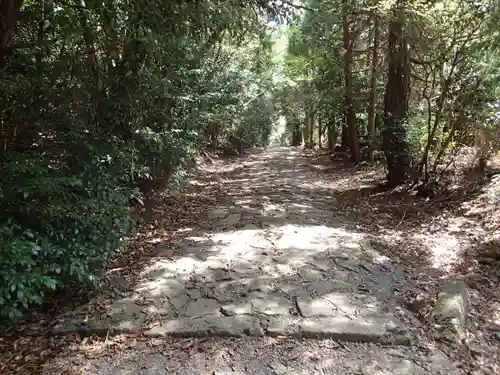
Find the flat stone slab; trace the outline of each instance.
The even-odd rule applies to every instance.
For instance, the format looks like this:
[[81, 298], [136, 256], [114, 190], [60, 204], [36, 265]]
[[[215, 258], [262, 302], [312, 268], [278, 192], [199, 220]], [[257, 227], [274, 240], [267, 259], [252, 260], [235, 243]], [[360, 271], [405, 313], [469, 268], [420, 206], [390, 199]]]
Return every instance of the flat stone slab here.
[[301, 315], [307, 318], [314, 317], [334, 317], [339, 315], [354, 316], [359, 313], [368, 314], [377, 313], [376, 309], [372, 305], [376, 302], [375, 298], [367, 294], [347, 293], [342, 293], [336, 292], [321, 295], [317, 297], [297, 297], [297, 304]]
[[464, 328], [469, 310], [469, 294], [466, 284], [461, 280], [446, 280], [441, 284], [440, 289], [433, 314], [437, 324], [436, 328], [437, 336], [448, 338], [452, 338], [453, 335]]
[[411, 337], [405, 326], [391, 315], [368, 318], [359, 317], [351, 319], [344, 316], [313, 318], [306, 318], [286, 316], [275, 316], [267, 317], [237, 314], [229, 316], [219, 316], [215, 315], [198, 318], [184, 318], [163, 321], [143, 333], [147, 336], [158, 337], [170, 336], [175, 337], [203, 337], [210, 336], [221, 337], [264, 336], [262, 335], [320, 339], [331, 339], [341, 341], [380, 343], [393, 343], [401, 345], [410, 345]]
[[341, 341], [380, 343], [393, 343], [401, 345], [407, 345], [411, 344], [411, 337], [405, 326], [391, 315], [367, 318], [359, 317], [351, 319], [344, 316], [313, 318], [308, 318], [304, 319], [298, 318], [292, 319], [274, 318], [270, 320], [266, 330], [269, 336], [287, 336], [309, 338], [322, 339], [326, 338]]
[[213, 220], [222, 219], [226, 217], [229, 213], [229, 209], [225, 208], [217, 208], [210, 211], [209, 211], [207, 215], [208, 219]]
[[125, 333], [134, 333], [139, 332], [146, 319], [146, 314], [143, 313], [144, 307], [137, 304], [131, 299], [126, 298], [114, 302], [103, 311], [89, 311], [88, 306], [84, 306], [60, 318], [58, 322], [53, 328], [53, 333], [57, 335], [67, 334], [77, 332], [89, 334]]
[[465, 323], [465, 319], [468, 313], [469, 299], [468, 291], [465, 282], [458, 280], [448, 280], [442, 283], [436, 304], [434, 315], [438, 321], [445, 321], [451, 319], [455, 319], [462, 327]]
[[158, 337], [166, 336], [179, 337], [195, 337], [218, 336], [240, 337], [245, 336], [263, 336], [264, 333], [259, 320], [257, 317], [240, 315], [231, 317], [219, 316], [207, 316], [200, 318], [188, 319], [188, 318], [166, 321], [144, 332], [145, 336]]

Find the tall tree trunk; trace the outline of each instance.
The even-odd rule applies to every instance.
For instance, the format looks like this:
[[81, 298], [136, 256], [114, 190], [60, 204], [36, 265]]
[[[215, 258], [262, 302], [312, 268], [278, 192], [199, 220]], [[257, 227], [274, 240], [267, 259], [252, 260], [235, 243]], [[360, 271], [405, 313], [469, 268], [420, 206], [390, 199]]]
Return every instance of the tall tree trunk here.
[[[0, 73], [5, 67], [8, 55], [10, 39], [18, 18], [21, 8], [23, 4], [23, 0], [0, 0]], [[0, 162], [2, 162], [8, 146], [9, 140], [12, 136], [11, 134], [14, 130], [14, 126], [12, 126], [7, 118], [7, 106], [0, 105]]]
[[314, 131], [315, 119], [315, 115], [313, 105], [310, 101], [308, 106], [309, 116], [309, 122], [308, 127], [309, 133], [308, 137], [309, 139], [308, 144], [309, 142], [309, 148], [312, 148], [314, 145]]
[[302, 135], [301, 130], [300, 123], [297, 117], [294, 115], [291, 120], [292, 120], [292, 146], [299, 146], [301, 145]]
[[0, 69], [4, 67], [5, 65], [8, 52], [8, 47], [13, 30], [18, 18], [22, 6], [24, 2], [23, 0], [1, 0], [0, 3]]
[[410, 166], [411, 162], [408, 145], [406, 138], [406, 126], [408, 119], [408, 102], [410, 69], [409, 54], [407, 43], [404, 36], [404, 1], [400, 0], [396, 11], [393, 18], [389, 23], [388, 32], [388, 46], [389, 52], [388, 61], [388, 73], [386, 89], [384, 100], [384, 115], [383, 146], [388, 168], [388, 186], [393, 187], [407, 182], [410, 176]]
[[88, 113], [87, 123], [93, 125], [97, 132], [99, 117], [100, 94], [102, 82], [100, 81], [98, 65], [98, 60], [94, 40], [94, 34], [88, 19], [87, 11], [81, 8], [80, 13], [80, 25], [82, 29], [85, 48], [87, 69], [90, 76], [89, 78], [92, 85], [91, 98], [91, 109]]
[[359, 163], [361, 159], [360, 152], [359, 140], [357, 132], [356, 116], [354, 108], [352, 75], [353, 55], [354, 40], [352, 40], [352, 35], [350, 30], [349, 17], [349, 12], [353, 5], [351, 1], [345, 0], [343, 2], [343, 35], [344, 57], [344, 72], [345, 94], [345, 116], [347, 129], [348, 141], [351, 153], [351, 157], [354, 163]]
[[119, 57], [119, 41], [117, 29], [117, 19], [115, 0], [106, 0], [105, 6], [103, 6], [104, 11], [102, 13], [101, 22], [106, 30], [107, 38], [105, 42], [106, 48], [106, 58], [107, 74], [112, 75], [115, 71], [114, 65], [114, 61]]
[[335, 150], [336, 143], [337, 139], [336, 127], [336, 123], [334, 118], [332, 118], [328, 121], [327, 126], [328, 147], [328, 148], [330, 152], [334, 152]]
[[348, 130], [345, 119], [345, 113], [344, 115], [344, 121], [342, 124], [341, 141], [341, 145], [342, 149], [347, 150], [349, 147], [349, 137]]
[[374, 15], [373, 34], [373, 40], [371, 62], [370, 92], [368, 112], [368, 124], [367, 128], [368, 132], [368, 141], [369, 143], [367, 157], [369, 161], [373, 161], [373, 154], [376, 126], [376, 110], [377, 88], [377, 74], [378, 58], [379, 36], [379, 19], [377, 14]]
[[307, 147], [308, 149], [308, 139], [309, 133], [308, 129], [309, 121], [309, 113], [306, 107], [304, 119], [302, 123], [302, 143], [306, 149]]
[[321, 121], [322, 119], [320, 115], [318, 118], [318, 145], [321, 150], [322, 146], [322, 134], [323, 130], [322, 121]]

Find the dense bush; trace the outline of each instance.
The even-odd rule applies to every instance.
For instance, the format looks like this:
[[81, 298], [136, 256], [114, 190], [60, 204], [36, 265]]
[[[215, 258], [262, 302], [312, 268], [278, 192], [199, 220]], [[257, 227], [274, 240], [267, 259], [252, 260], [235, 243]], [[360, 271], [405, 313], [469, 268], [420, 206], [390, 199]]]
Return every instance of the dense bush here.
[[91, 150], [79, 162], [68, 157], [52, 163], [34, 153], [9, 153], [4, 159], [0, 169], [2, 175], [0, 220], [2, 228], [0, 236], [1, 249], [0, 274], [1, 285], [0, 314], [13, 318], [20, 316], [21, 309], [41, 302], [45, 288], [68, 287], [77, 283], [88, 283], [97, 284], [104, 265], [116, 254], [121, 237], [127, 234], [131, 227], [130, 212], [127, 206], [131, 188], [126, 183], [126, 173], [120, 173], [115, 161], [108, 159], [109, 154], [101, 154]]
[[136, 0], [129, 2], [89, 2], [48, 0], [10, 2], [0, 9], [0, 186], [0, 317], [19, 318], [26, 309], [41, 304], [46, 292], [82, 284], [97, 284], [106, 265], [121, 253], [120, 239], [130, 232], [132, 221], [129, 198], [139, 187], [146, 196], [153, 189], [179, 189], [197, 151], [213, 137], [217, 141], [236, 133], [249, 144], [266, 143], [273, 120], [273, 108], [269, 101], [255, 100], [270, 90], [269, 75], [272, 69], [270, 49], [272, 45], [266, 31], [267, 15], [276, 16], [274, 8], [258, 1], [249, 1], [243, 7], [226, 0], [207, 0], [192, 3]]

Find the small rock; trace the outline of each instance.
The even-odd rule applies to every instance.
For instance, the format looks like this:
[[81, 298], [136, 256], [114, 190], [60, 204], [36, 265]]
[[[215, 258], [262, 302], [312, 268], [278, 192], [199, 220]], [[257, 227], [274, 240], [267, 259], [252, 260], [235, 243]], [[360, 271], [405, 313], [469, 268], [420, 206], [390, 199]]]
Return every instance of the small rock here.
[[482, 348], [479, 344], [475, 343], [470, 343], [467, 345], [470, 351], [475, 354], [481, 354], [483, 353], [483, 349]]
[[209, 279], [216, 282], [229, 281], [233, 280], [233, 276], [231, 272], [227, 270], [219, 268], [214, 268], [216, 269], [211, 269], [211, 275], [207, 278]]
[[456, 335], [457, 333], [455, 329], [451, 327], [447, 326], [439, 326], [438, 324], [435, 328], [434, 337], [437, 339], [452, 341], [456, 340]]
[[216, 208], [218, 209], [214, 209], [208, 213], [208, 218], [211, 219], [222, 219], [226, 217], [228, 215], [229, 211], [228, 209], [224, 208]]
[[491, 331], [498, 332], [500, 332], [500, 320], [496, 320], [492, 322], [491, 322], [487, 325], [487, 329]]
[[394, 365], [395, 369], [397, 369], [397, 374], [407, 374], [409, 375], [414, 374], [415, 369], [415, 365], [411, 360], [407, 359], [399, 359]]
[[240, 222], [241, 218], [241, 214], [239, 213], [233, 213], [228, 216], [223, 220], [221, 222], [222, 225], [227, 226], [229, 227], [234, 226]]
[[407, 332], [399, 332], [395, 334], [394, 335], [394, 344], [399, 345], [403, 345], [408, 346], [412, 345], [412, 338], [409, 332], [405, 331]]
[[394, 341], [395, 345], [411, 345], [412, 339], [410, 334], [404, 326], [398, 324], [392, 320], [389, 320], [389, 321], [385, 323], [385, 329], [392, 334]]
[[383, 265], [389, 267], [393, 266], [392, 265], [392, 260], [388, 257], [384, 255], [381, 255], [377, 256], [372, 259], [372, 263], [379, 265]]
[[483, 303], [483, 300], [478, 292], [479, 291], [473, 290], [470, 293], [470, 298], [471, 304], [475, 306], [480, 305]]
[[359, 244], [364, 253], [368, 255], [371, 259], [378, 257], [379, 255], [378, 251], [372, 246], [371, 241], [367, 240], [364, 240], [359, 243]]

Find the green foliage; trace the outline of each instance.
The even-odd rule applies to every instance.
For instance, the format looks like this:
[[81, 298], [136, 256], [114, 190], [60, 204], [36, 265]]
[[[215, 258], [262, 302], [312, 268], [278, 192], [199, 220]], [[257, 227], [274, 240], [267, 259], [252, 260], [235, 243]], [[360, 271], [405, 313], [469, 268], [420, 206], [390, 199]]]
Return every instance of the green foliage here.
[[[281, 11], [277, 2], [250, 1], [242, 5], [230, 0], [205, 0], [197, 2], [132, 1], [128, 2], [87, 2], [48, 0], [42, 2], [11, 2], [0, 10], [0, 16], [9, 28], [0, 30], [0, 239], [0, 317], [19, 318], [24, 310], [40, 304], [47, 291], [82, 284], [97, 284], [107, 264], [121, 253], [120, 239], [130, 232], [132, 221], [129, 199], [139, 186], [146, 195], [153, 189], [180, 190], [192, 165], [193, 156], [205, 145], [212, 131], [217, 140], [237, 133], [249, 144], [267, 143], [275, 116], [274, 106], [270, 97], [273, 76], [272, 45], [266, 27], [268, 20], [280, 20], [290, 16], [290, 10]], [[27, 21], [17, 22], [18, 15]]]
[[127, 204], [130, 193], [129, 187], [119, 187], [125, 182], [126, 176], [117, 172], [117, 160], [113, 160], [108, 153], [97, 153], [91, 146], [80, 164], [67, 158], [51, 165], [35, 154], [10, 153], [4, 160], [0, 172], [3, 177], [1, 193], [2, 202], [0, 243], [2, 247], [2, 285], [8, 286], [3, 292], [0, 314], [13, 318], [21, 316], [22, 308], [41, 303], [45, 288], [67, 287], [81, 283], [97, 285], [105, 264], [115, 256], [120, 246], [120, 239], [129, 232], [132, 222]]
[[37, 241], [33, 232], [26, 230], [22, 231], [20, 227], [9, 220], [0, 227], [0, 247], [2, 250], [2, 261], [0, 264], [0, 280], [2, 287], [0, 291], [0, 316], [13, 320], [21, 317], [21, 308], [27, 309], [30, 305], [37, 304], [41, 304], [44, 293], [47, 289], [52, 290], [56, 288], [58, 281], [54, 278], [46, 275], [43, 269], [44, 263], [40, 262], [45, 254], [42, 253], [48, 249], [41, 247]]
[[427, 119], [420, 117], [416, 117], [408, 124], [407, 131], [407, 135], [408, 143], [410, 148], [410, 152], [415, 160], [419, 160], [421, 159], [427, 143]]
[[[500, 61], [498, 51], [500, 36], [497, 26], [500, 18], [499, 1], [487, 0], [476, 2], [447, 0], [429, 1], [412, 0], [403, 2], [397, 1], [348, 0], [344, 1], [304, 0], [304, 4], [315, 11], [303, 11], [288, 29], [289, 42], [284, 71], [286, 76], [281, 88], [280, 99], [290, 127], [304, 128], [307, 108], [314, 107], [317, 124], [329, 124], [333, 135], [342, 134], [347, 117], [345, 102], [353, 103], [359, 135], [371, 138], [372, 144], [376, 144], [382, 127], [389, 124], [384, 122], [384, 91], [387, 84], [389, 60], [387, 27], [395, 17], [402, 18], [403, 24], [402, 36], [408, 40], [411, 75], [408, 88], [410, 113], [406, 114], [407, 139], [401, 141], [409, 143], [414, 167], [438, 173], [437, 167], [445, 156], [452, 156], [463, 145], [479, 148], [481, 153], [490, 155], [500, 147], [497, 140], [500, 129], [498, 121], [488, 120], [488, 105], [498, 102], [500, 85], [499, 72]], [[374, 131], [367, 126], [368, 113], [380, 115]], [[352, 46], [352, 60], [346, 53]], [[398, 134], [389, 131], [396, 139]], [[374, 57], [375, 44], [378, 52]], [[293, 132], [289, 130], [289, 139]]]

